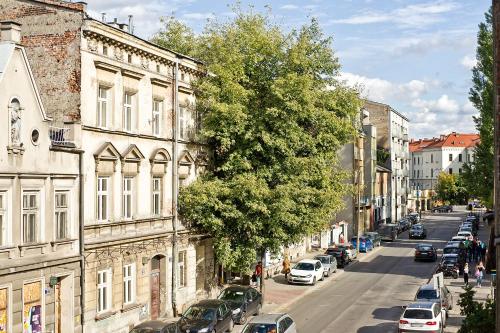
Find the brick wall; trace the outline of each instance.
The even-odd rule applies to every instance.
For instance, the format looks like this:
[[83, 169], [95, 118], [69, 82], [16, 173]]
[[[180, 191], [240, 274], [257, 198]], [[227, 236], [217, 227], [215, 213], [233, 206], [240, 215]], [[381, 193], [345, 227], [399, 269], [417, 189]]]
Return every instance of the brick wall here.
[[22, 24], [22, 39], [21, 43], [25, 46], [29, 61], [47, 113], [57, 121], [78, 121], [80, 117], [80, 76], [81, 72], [80, 57], [81, 29], [84, 17], [84, 5], [80, 3], [61, 2], [56, 0], [0, 0], [0, 21], [11, 20]]

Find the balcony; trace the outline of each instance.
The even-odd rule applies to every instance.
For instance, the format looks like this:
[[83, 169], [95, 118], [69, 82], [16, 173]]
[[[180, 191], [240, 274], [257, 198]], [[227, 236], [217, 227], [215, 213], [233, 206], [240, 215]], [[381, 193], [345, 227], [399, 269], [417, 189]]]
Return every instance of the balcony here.
[[76, 146], [74, 139], [75, 135], [74, 131], [74, 127], [66, 126], [49, 126], [49, 137], [51, 141], [51, 145], [54, 146], [71, 148], [75, 148]]
[[403, 133], [403, 141], [408, 142], [409, 141], [409, 137], [408, 133]]

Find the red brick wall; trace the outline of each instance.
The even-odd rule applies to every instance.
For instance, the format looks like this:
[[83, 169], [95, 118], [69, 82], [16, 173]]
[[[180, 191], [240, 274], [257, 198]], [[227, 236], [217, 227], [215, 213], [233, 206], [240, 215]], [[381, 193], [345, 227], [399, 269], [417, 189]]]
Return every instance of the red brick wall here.
[[55, 0], [0, 0], [0, 21], [11, 20], [22, 24], [22, 38], [21, 43], [25, 46], [32, 69], [47, 113], [57, 121], [80, 120], [80, 73], [81, 69], [80, 54], [81, 32], [84, 16], [84, 5], [80, 3], [68, 3]]

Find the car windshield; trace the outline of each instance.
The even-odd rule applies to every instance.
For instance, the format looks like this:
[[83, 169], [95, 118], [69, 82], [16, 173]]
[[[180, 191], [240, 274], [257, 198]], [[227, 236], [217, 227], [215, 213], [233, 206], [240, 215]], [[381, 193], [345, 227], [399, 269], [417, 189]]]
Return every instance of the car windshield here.
[[314, 270], [314, 264], [310, 263], [306, 263], [302, 262], [301, 263], [297, 263], [294, 267], [294, 269], [299, 270], [305, 270], [309, 271], [310, 270]]
[[321, 263], [326, 264], [330, 264], [330, 258], [322, 256], [320, 257], [315, 257], [315, 259], [321, 261]]
[[446, 254], [458, 254], [460, 253], [460, 249], [457, 247], [446, 247], [443, 249], [443, 253]]
[[418, 249], [416, 250], [425, 251], [432, 251], [432, 247], [428, 246], [420, 246], [416, 248]]
[[213, 321], [215, 317], [215, 309], [208, 308], [196, 306], [192, 306], [184, 313], [183, 317], [187, 319], [193, 320], [194, 319], [202, 319], [210, 321]]
[[221, 299], [233, 301], [243, 301], [244, 297], [244, 293], [243, 291], [228, 289], [226, 289], [220, 294], [219, 299]]
[[418, 291], [417, 295], [417, 299], [435, 299], [437, 298], [437, 294], [436, 290], [432, 289], [422, 289]]
[[247, 324], [242, 332], [243, 333], [275, 333], [277, 332], [276, 325], [274, 324], [266, 324], [254, 323], [251, 323]]
[[423, 226], [421, 225], [414, 225], [410, 228], [413, 230], [419, 230], [423, 229]]
[[452, 258], [447, 258], [443, 259], [443, 264], [454, 264], [456, 263], [458, 258], [454, 257], [450, 257]]
[[432, 311], [423, 309], [407, 309], [404, 314], [403, 317], [403, 318], [412, 319], [432, 319], [433, 317], [432, 315]]

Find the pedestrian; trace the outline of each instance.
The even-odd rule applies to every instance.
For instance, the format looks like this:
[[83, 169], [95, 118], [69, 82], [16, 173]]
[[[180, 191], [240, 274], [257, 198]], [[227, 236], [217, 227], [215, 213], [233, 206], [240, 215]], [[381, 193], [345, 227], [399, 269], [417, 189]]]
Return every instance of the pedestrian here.
[[478, 241], [475, 237], [472, 241], [471, 246], [471, 250], [473, 259], [476, 263], [478, 261], [476, 255], [477, 247], [477, 243]]
[[469, 264], [466, 262], [464, 266], [463, 277], [465, 286], [469, 285], [468, 284], [469, 276]]
[[262, 274], [262, 263], [260, 260], [256, 266], [254, 274], [255, 274], [256, 282], [256, 287], [259, 288], [260, 288], [261, 284]]
[[486, 244], [483, 240], [481, 243], [481, 259], [479, 260], [484, 261], [485, 261], [486, 257], [486, 254], [487, 248]]
[[467, 239], [465, 239], [464, 242], [464, 246], [466, 251], [467, 257], [467, 261], [470, 262], [471, 262], [471, 245], [469, 240]]
[[290, 271], [290, 260], [288, 256], [289, 255], [285, 255], [285, 257], [283, 261], [283, 268], [282, 273], [284, 273], [285, 277], [286, 280]]
[[482, 245], [484, 242], [478, 239], [477, 240], [477, 244], [475, 250], [475, 257], [476, 262], [482, 261], [483, 259], [481, 257]]
[[475, 271], [476, 279], [476, 286], [479, 288], [481, 288], [484, 275], [484, 271], [485, 269], [482, 261], [480, 261], [479, 264], [476, 265], [476, 273]]

